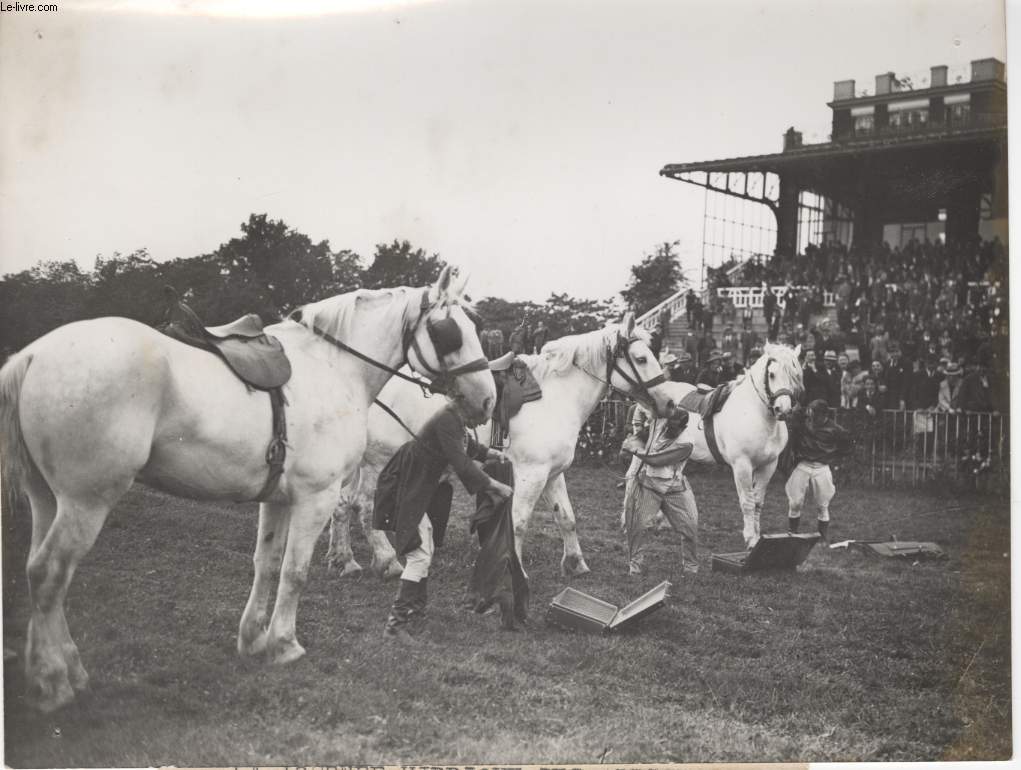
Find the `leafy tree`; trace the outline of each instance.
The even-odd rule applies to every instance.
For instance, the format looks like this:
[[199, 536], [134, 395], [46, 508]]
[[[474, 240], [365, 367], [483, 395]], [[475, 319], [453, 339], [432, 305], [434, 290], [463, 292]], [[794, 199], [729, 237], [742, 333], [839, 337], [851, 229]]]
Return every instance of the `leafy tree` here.
[[116, 253], [110, 258], [98, 257], [91, 278], [91, 289], [88, 294], [87, 316], [120, 316], [134, 319], [149, 324], [157, 323], [161, 319], [162, 297], [161, 267], [149, 257], [147, 250], [143, 248], [127, 256]]
[[0, 353], [6, 355], [12, 353], [51, 330], [61, 325], [87, 317], [88, 298], [91, 287], [91, 276], [83, 272], [73, 260], [42, 262], [30, 269], [6, 276], [0, 282]]
[[331, 252], [328, 241], [313, 243], [309, 237], [290, 228], [283, 221], [270, 219], [264, 214], [252, 214], [241, 227], [243, 237], [232, 239], [218, 248], [211, 257], [219, 263], [224, 279], [224, 296], [218, 306], [220, 316], [237, 316], [244, 312], [259, 312], [265, 320], [275, 320], [295, 306], [356, 288], [361, 280], [360, 259], [351, 251]]
[[435, 282], [446, 263], [436, 254], [429, 256], [421, 249], [413, 249], [407, 240], [399, 241], [395, 239], [391, 244], [377, 244], [373, 261], [362, 277], [365, 288], [384, 288], [400, 286], [424, 286]]
[[663, 243], [657, 246], [654, 254], [646, 256], [640, 263], [631, 267], [631, 276], [627, 288], [620, 293], [628, 307], [638, 315], [644, 313], [685, 286], [688, 282], [674, 249], [679, 245], [678, 241]]

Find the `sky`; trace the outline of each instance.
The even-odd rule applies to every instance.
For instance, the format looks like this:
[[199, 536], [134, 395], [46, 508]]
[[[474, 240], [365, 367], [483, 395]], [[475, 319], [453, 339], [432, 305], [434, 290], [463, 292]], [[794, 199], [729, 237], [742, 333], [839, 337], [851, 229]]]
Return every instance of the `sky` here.
[[471, 294], [541, 302], [552, 292], [607, 299], [625, 287], [631, 267], [666, 241], [679, 241], [683, 265], [697, 278], [702, 242], [703, 192], [657, 174], [664, 164], [780, 151], [783, 132], [793, 124], [811, 138], [827, 131], [834, 80], [853, 79], [868, 87], [878, 72], [908, 74], [993, 56], [1005, 60], [1003, 6], [989, 0], [866, 0], [824, 3], [804, 0], [628, 0], [490, 0], [380, 1], [154, 0], [59, 2], [58, 12], [0, 14], [0, 274], [26, 269], [41, 260], [74, 259], [90, 270], [97, 256], [146, 248], [157, 261], [205, 254], [237, 235], [250, 213], [265, 213], [316, 240], [371, 258], [375, 244], [403, 238], [469, 272]]

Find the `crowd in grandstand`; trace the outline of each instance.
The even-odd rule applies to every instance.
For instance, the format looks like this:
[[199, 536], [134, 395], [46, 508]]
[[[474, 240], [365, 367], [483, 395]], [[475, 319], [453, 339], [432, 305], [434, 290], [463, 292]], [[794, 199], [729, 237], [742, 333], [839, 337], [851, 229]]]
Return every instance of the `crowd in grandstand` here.
[[[778, 255], [767, 261], [744, 263], [737, 279], [742, 285], [787, 286], [779, 297], [767, 290], [762, 308], [767, 327], [765, 336], [752, 331], [750, 313], [739, 322], [733, 308], [715, 300], [717, 288], [731, 284], [724, 270], [713, 274], [708, 308], [692, 293], [686, 298], [687, 334], [663, 355], [674, 379], [711, 386], [735, 377], [761, 353], [762, 338], [803, 347], [806, 402], [822, 397], [831, 405], [875, 415], [884, 409], [997, 412], [990, 380], [994, 336], [1005, 333], [1007, 292], [990, 268], [1005, 265], [1004, 247], [996, 240], [953, 245], [912, 241], [903, 248], [847, 248], [837, 243], [810, 247], [793, 259]], [[824, 309], [824, 292], [833, 292], [837, 322], [832, 324]], [[716, 313], [728, 324], [720, 337], [712, 334], [712, 317]]]

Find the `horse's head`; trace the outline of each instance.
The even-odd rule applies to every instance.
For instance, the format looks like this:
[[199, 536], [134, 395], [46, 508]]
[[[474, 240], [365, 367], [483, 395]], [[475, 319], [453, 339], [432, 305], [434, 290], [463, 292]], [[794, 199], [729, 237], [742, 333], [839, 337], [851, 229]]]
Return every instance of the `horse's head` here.
[[444, 267], [436, 283], [423, 294], [421, 314], [405, 343], [409, 363], [415, 371], [431, 380], [435, 389], [443, 390], [454, 400], [468, 423], [480, 424], [490, 418], [495, 404], [496, 394], [495, 383], [474, 324], [466, 312], [462, 297], [467, 278], [455, 284], [450, 266]]
[[656, 357], [649, 346], [650, 335], [641, 328], [636, 328], [634, 314], [629, 311], [619, 326], [609, 328], [616, 329], [616, 338], [607, 355], [607, 380], [613, 387], [630, 394], [639, 401], [653, 408], [658, 416], [667, 416], [675, 409], [675, 402], [663, 386], [667, 379]]
[[799, 360], [801, 349], [800, 345], [794, 348], [776, 344], [766, 344], [762, 355], [756, 362], [747, 376], [751, 378], [753, 385], [774, 417], [783, 421], [789, 415], [804, 391], [802, 369]]

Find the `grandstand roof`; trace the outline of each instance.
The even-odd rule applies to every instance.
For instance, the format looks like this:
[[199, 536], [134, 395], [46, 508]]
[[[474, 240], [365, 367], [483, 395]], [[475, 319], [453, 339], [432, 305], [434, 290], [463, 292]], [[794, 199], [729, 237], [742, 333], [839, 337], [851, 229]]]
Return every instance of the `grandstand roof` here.
[[890, 136], [858, 141], [844, 141], [802, 146], [779, 153], [686, 163], [667, 164], [659, 172], [661, 176], [676, 178], [681, 174], [695, 172], [767, 172], [780, 173], [786, 171], [811, 168], [817, 173], [829, 161], [838, 161], [899, 151], [921, 150], [938, 147], [944, 149], [951, 145], [982, 144], [1006, 140], [1007, 132], [1006, 126], [933, 131], [919, 135]]

